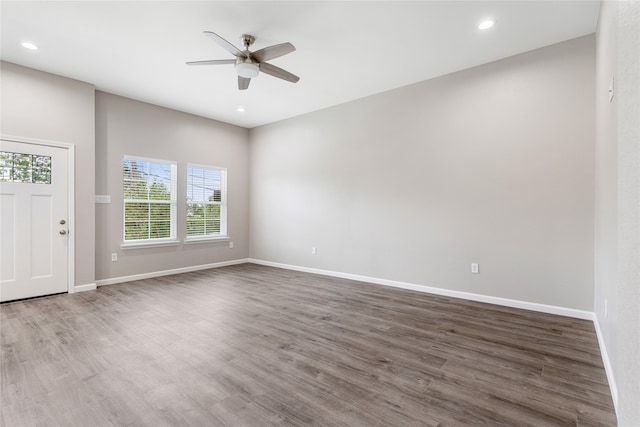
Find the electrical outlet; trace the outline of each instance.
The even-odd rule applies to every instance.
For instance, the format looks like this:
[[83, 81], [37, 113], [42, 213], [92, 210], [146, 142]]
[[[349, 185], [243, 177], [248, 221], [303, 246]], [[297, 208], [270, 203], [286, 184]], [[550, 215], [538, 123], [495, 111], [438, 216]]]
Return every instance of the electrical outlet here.
[[479, 264], [477, 263], [472, 263], [471, 266], [471, 273], [478, 274], [479, 272]]
[[317, 255], [317, 249], [316, 247], [312, 247], [311, 250], [311, 254], [313, 255]]
[[111, 261], [113, 262], [117, 262], [118, 260], [118, 254], [116, 253], [112, 253], [111, 256]]
[[229, 243], [229, 248], [233, 249], [234, 247], [234, 243], [235, 242], [231, 241]]

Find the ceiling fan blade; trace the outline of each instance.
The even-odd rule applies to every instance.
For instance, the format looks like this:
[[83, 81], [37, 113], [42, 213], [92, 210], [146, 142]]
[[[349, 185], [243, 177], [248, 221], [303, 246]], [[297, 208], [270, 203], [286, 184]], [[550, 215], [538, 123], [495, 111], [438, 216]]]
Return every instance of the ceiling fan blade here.
[[290, 43], [288, 42], [263, 48], [252, 53], [251, 56], [259, 62], [268, 61], [272, 59], [277, 58], [284, 55], [292, 52], [297, 49]]
[[299, 81], [299, 77], [287, 71], [275, 66], [265, 62], [259, 63], [259, 67], [260, 71], [278, 78], [291, 82], [295, 83]]
[[246, 54], [240, 50], [232, 44], [220, 36], [215, 33], [208, 31], [204, 31], [204, 34], [225, 49], [237, 57], [246, 57]]
[[246, 78], [239, 76], [238, 77], [238, 89], [241, 90], [246, 90], [249, 86], [249, 84], [251, 80], [250, 78]]
[[235, 64], [236, 60], [232, 59], [225, 59], [221, 60], [210, 60], [196, 61], [186, 62], [187, 65], [216, 65], [231, 64]]

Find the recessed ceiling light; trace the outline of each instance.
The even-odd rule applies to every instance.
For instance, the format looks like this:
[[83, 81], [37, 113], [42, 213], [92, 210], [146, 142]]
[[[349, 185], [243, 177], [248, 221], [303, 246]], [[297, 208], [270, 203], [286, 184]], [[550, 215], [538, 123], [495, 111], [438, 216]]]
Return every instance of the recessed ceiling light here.
[[478, 28], [481, 30], [486, 30], [494, 26], [494, 21], [492, 20], [485, 20], [478, 25]]
[[35, 44], [28, 42], [22, 42], [21, 45], [22, 46], [27, 49], [33, 50], [37, 50], [38, 48]]
[[237, 110], [239, 112], [245, 112], [245, 109], [242, 107], [238, 107]]

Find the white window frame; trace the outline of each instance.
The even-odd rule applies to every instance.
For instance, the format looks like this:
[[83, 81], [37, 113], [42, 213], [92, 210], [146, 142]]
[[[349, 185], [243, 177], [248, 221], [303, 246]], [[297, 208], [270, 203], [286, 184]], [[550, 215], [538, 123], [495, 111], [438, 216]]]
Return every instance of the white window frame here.
[[185, 214], [185, 244], [229, 239], [227, 232], [227, 169], [223, 167], [191, 163], [187, 163], [186, 173], [185, 194], [185, 210], [191, 205], [188, 199], [189, 171], [191, 168], [200, 169], [204, 169], [220, 171], [221, 177], [220, 189], [221, 191], [221, 198], [220, 202], [216, 202], [212, 201], [208, 202], [193, 202], [200, 204], [220, 205], [220, 232], [215, 234], [191, 236], [187, 235], [187, 224], [188, 218]]
[[[123, 183], [123, 193], [122, 197], [123, 203], [123, 219], [122, 240], [121, 249], [149, 246], [162, 246], [178, 244], [181, 242], [177, 239], [177, 162], [173, 161], [135, 156], [125, 155], [120, 166], [123, 167], [125, 161], [135, 161], [160, 164], [170, 166], [171, 179], [170, 200], [129, 199], [124, 199], [124, 174], [122, 175]], [[126, 231], [126, 207], [127, 203], [147, 203], [168, 204], [171, 206], [170, 211], [170, 236], [165, 238], [154, 238], [127, 240], [125, 239]]]

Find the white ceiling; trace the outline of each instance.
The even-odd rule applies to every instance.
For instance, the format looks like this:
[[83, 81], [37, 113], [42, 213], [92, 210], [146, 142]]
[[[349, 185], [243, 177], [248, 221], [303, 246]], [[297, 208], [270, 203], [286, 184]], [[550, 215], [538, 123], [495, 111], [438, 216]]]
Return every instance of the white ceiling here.
[[[249, 2], [175, 1], [35, 2], [2, 0], [0, 59], [94, 84], [97, 89], [249, 128], [295, 116], [499, 59], [595, 32], [600, 1], [445, 1], [389, 1]], [[295, 85], [263, 74], [252, 80], [249, 90], [238, 91], [233, 65], [188, 67], [184, 61], [233, 58], [230, 54], [201, 33], [205, 30], [213, 31], [240, 47], [239, 34], [250, 33], [257, 38], [252, 50], [288, 41], [296, 46], [297, 51], [269, 62], [302, 77]], [[497, 22], [492, 29], [482, 32], [476, 26], [488, 16]], [[26, 50], [19, 45], [28, 40], [39, 46], [37, 51]], [[247, 109], [243, 114], [235, 111], [240, 105]]]

